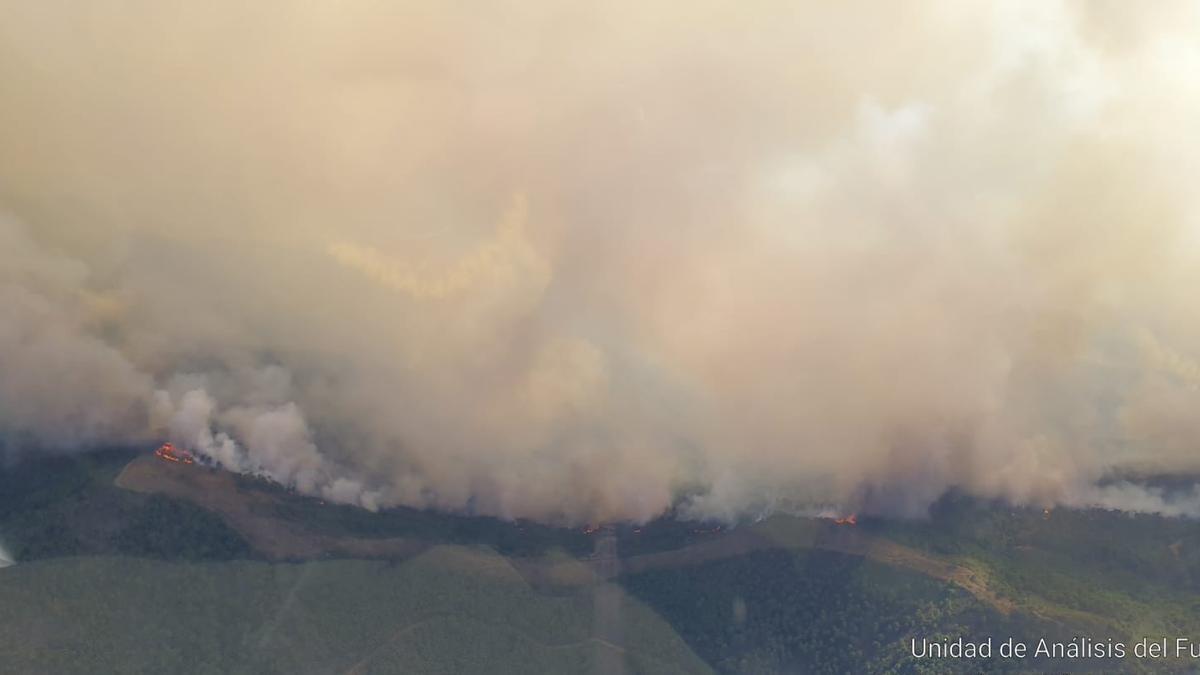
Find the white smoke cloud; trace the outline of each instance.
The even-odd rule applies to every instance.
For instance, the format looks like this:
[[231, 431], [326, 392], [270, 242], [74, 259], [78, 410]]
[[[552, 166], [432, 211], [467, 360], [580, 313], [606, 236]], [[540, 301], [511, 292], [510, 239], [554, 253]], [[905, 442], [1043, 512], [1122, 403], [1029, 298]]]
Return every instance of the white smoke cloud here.
[[1195, 518], [1200, 517], [1200, 486], [1194, 486], [1189, 490], [1171, 493], [1164, 488], [1144, 485], [1127, 481], [1099, 486], [1084, 486], [1078, 492], [1070, 493], [1062, 500], [1064, 505], [1077, 508], [1094, 508], [1144, 514], [1155, 514], [1167, 517], [1184, 517]]
[[90, 447], [137, 438], [146, 416], [146, 391], [151, 380], [96, 333], [98, 301], [86, 293], [87, 268], [79, 261], [43, 253], [13, 219], [0, 216], [0, 249], [5, 260], [0, 269], [0, 411], [0, 460], [10, 460], [29, 450]]
[[465, 7], [358, 0], [324, 8], [287, 2], [123, 5], [108, 12], [18, 2], [0, 7], [0, 202], [16, 215], [0, 221], [0, 430], [5, 456], [170, 438], [231, 470], [259, 474], [330, 500], [376, 508], [400, 504], [576, 522], [650, 517], [677, 503], [694, 515], [727, 517], [836, 504], [915, 515], [950, 487], [1035, 504], [1124, 504], [1130, 510], [1191, 513], [1172, 496], [1102, 482], [1115, 467], [1192, 472], [1200, 436], [1196, 365], [1200, 358], [1200, 207], [1189, 179], [1200, 169], [1198, 7], [1163, 2], [1144, 12], [1096, 2], [820, 4], [615, 2], [585, 9], [553, 3]]

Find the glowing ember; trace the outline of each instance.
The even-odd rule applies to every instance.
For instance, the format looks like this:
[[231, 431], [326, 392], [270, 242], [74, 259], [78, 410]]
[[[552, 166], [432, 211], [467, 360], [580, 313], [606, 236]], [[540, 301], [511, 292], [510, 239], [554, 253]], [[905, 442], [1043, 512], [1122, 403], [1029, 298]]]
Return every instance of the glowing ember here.
[[155, 456], [166, 461], [185, 464], [194, 464], [194, 459], [190, 452], [179, 448], [170, 443], [165, 443], [154, 452]]
[[850, 525], [852, 526], [857, 524], [857, 518], [856, 514], [851, 514], [844, 517], [835, 518], [834, 523], [838, 525]]

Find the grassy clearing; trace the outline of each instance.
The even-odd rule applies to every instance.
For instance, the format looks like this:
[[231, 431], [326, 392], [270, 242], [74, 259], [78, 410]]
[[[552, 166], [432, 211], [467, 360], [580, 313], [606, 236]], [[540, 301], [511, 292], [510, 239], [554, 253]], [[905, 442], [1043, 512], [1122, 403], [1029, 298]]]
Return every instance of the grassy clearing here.
[[[110, 557], [65, 558], [16, 565], [0, 572], [0, 603], [6, 618], [0, 626], [0, 647], [5, 672], [244, 673], [422, 672], [577, 672], [607, 646], [592, 639], [593, 599], [588, 587], [571, 594], [544, 594], [531, 589], [501, 556], [459, 547], [437, 547], [405, 563], [347, 560], [286, 564], [245, 561], [186, 563]], [[631, 598], [621, 606], [626, 661], [634, 672], [706, 672], [706, 667], [663, 620]]]

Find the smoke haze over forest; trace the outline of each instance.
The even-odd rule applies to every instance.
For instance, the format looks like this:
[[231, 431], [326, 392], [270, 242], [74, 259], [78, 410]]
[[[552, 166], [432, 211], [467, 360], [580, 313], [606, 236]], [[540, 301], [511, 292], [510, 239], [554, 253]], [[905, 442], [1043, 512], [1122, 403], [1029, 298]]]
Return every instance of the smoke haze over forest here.
[[339, 2], [0, 2], [0, 459], [170, 439], [234, 471], [263, 474], [308, 494], [371, 508], [402, 504], [574, 523], [651, 518], [676, 503], [689, 515], [735, 519], [772, 509], [832, 505], [916, 517], [949, 488], [1030, 504], [1096, 505], [1177, 515], [1200, 515], [1200, 496], [1176, 497], [1103, 478], [1123, 466], [1164, 473], [1200, 471], [1200, 132], [1200, 4], [1193, 2], [743, 2], [475, 3]]

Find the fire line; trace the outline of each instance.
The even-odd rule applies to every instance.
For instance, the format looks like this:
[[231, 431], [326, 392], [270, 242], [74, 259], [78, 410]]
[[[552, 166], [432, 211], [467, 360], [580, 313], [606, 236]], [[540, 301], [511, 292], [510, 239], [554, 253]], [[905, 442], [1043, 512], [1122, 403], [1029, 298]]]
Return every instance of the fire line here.
[[159, 447], [154, 453], [155, 456], [166, 461], [184, 464], [194, 464], [194, 459], [191, 453], [185, 450], [179, 448], [168, 442]]

